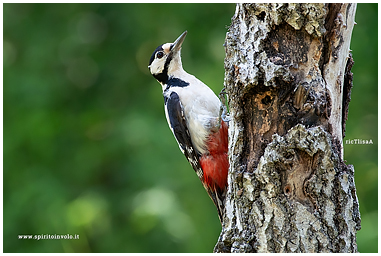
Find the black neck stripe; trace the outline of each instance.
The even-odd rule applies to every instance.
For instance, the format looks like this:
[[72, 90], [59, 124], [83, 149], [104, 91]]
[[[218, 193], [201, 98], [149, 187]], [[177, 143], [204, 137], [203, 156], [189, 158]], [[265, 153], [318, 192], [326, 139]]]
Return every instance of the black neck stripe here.
[[178, 78], [173, 78], [173, 77], [169, 79], [163, 92], [165, 104], [167, 102], [168, 98], [166, 95], [166, 92], [172, 87], [185, 87], [189, 86], [189, 83], [182, 80]]
[[189, 83], [179, 78], [171, 77], [168, 81], [167, 85], [170, 87], [185, 87], [189, 86]]
[[158, 81], [164, 83], [164, 84], [168, 84], [168, 69], [169, 65], [172, 60], [173, 56], [173, 52], [170, 52], [168, 55], [168, 56], [164, 65], [164, 69], [163, 69], [162, 73], [157, 75], [159, 78], [159, 79], [155, 77]]
[[[165, 69], [164, 71], [161, 73], [157, 74], [153, 74], [154, 78], [159, 82], [163, 84], [166, 84], [168, 80], [168, 76], [167, 71]], [[165, 71], [166, 71], [166, 72], [163, 72]]]
[[[168, 82], [169, 77], [168, 76], [168, 69], [169, 65], [173, 58], [173, 52], [170, 52], [167, 57], [166, 61], [164, 65], [164, 68], [162, 72], [158, 74], [153, 74], [153, 75], [160, 83], [167, 84]], [[158, 46], [150, 58], [149, 66], [153, 62], [155, 58], [156, 52], [161, 51], [163, 51], [162, 45]]]

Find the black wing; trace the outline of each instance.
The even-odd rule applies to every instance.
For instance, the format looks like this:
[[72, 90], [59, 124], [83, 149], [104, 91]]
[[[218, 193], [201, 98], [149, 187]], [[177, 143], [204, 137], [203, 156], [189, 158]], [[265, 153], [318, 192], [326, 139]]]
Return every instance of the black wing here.
[[169, 123], [175, 137], [179, 145], [181, 150], [195, 171], [197, 175], [201, 181], [205, 189], [212, 200], [216, 206], [218, 213], [219, 218], [222, 224], [223, 217], [224, 203], [225, 192], [221, 191], [217, 191], [216, 188], [214, 190], [210, 187], [204, 182], [204, 176], [203, 171], [200, 164], [200, 156], [195, 150], [192, 143], [189, 131], [186, 124], [186, 120], [184, 116], [183, 110], [178, 94], [174, 92], [171, 92], [170, 96], [165, 96], [165, 101]]
[[200, 180], [203, 182], [203, 172], [199, 161], [199, 157], [200, 157], [194, 148], [191, 139], [189, 131], [187, 127], [186, 122], [184, 115], [183, 110], [178, 94], [172, 91], [169, 97], [165, 96], [165, 101], [169, 123], [170, 123], [170, 127], [179, 145], [181, 150], [193, 168], [196, 172]]

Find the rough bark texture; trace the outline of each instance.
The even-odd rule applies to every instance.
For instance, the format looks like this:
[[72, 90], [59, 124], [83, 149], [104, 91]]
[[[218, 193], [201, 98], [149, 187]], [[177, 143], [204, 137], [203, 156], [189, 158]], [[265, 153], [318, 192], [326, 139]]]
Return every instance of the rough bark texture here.
[[230, 120], [229, 129], [229, 155], [230, 167], [223, 228], [214, 252], [357, 252], [356, 231], [360, 229], [360, 216], [354, 181], [354, 167], [344, 164], [342, 143], [352, 84], [351, 68], [353, 63], [349, 48], [354, 21], [356, 4], [238, 4], [226, 38], [225, 85], [229, 98]]

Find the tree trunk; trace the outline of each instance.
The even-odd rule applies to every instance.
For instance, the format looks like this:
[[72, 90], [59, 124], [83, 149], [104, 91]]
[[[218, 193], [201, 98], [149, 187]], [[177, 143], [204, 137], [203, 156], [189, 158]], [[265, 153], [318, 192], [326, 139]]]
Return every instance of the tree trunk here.
[[230, 111], [229, 136], [229, 156], [230, 166], [223, 227], [214, 252], [357, 252], [356, 231], [360, 229], [360, 215], [354, 180], [354, 167], [344, 164], [342, 144], [352, 84], [351, 68], [353, 63], [349, 48], [356, 8], [356, 4], [238, 4], [226, 37], [225, 84]]

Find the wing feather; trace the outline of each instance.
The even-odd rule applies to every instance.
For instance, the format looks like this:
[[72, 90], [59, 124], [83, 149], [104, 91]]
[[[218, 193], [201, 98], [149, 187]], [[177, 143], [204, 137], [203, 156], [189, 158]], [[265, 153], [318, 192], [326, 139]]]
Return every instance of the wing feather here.
[[170, 127], [179, 145], [180, 149], [183, 153], [195, 171], [197, 175], [201, 181], [205, 189], [217, 208], [219, 218], [222, 224], [224, 212], [224, 207], [225, 189], [222, 189], [214, 185], [212, 187], [205, 181], [204, 177], [204, 173], [200, 163], [201, 157], [196, 151], [192, 143], [190, 134], [187, 125], [186, 118], [185, 118], [182, 105], [178, 95], [176, 92], [173, 91], [167, 94], [164, 94], [166, 107], [166, 116]]
[[198, 176], [203, 183], [203, 172], [199, 161], [200, 157], [197, 153], [193, 146], [188, 128], [187, 127], [182, 105], [178, 95], [176, 92], [172, 91], [169, 96], [165, 98], [166, 110], [167, 119], [171, 129], [179, 145], [180, 149], [188, 160]]

